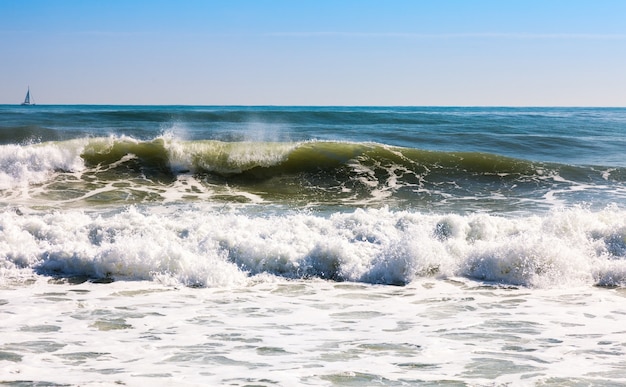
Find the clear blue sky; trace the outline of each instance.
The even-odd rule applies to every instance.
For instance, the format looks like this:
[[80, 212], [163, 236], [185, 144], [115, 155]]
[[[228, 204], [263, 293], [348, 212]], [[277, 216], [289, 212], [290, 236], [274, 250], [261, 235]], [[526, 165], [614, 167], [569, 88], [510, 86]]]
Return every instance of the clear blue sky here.
[[0, 103], [19, 103], [29, 85], [36, 103], [244, 105], [391, 105], [626, 106], [626, 0], [500, 0], [496, 1], [444, 0], [200, 0], [196, 1], [126, 0], [91, 1], [81, 0], [0, 0]]

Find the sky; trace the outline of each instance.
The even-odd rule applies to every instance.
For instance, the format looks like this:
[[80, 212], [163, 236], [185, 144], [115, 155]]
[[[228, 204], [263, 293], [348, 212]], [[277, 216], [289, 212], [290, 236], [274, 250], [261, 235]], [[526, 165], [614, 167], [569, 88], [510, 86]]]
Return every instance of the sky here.
[[28, 87], [37, 104], [235, 105], [524, 106], [626, 106], [626, 1], [620, 0], [404, 0], [118, 0], [96, 1], [72, 0], [0, 0], [0, 104], [21, 103]]

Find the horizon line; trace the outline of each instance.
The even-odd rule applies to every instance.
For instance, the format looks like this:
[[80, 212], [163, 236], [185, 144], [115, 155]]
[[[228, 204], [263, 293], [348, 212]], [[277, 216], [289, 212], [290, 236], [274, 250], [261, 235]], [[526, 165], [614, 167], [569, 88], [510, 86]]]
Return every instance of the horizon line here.
[[356, 107], [367, 107], [374, 108], [378, 107], [389, 108], [393, 107], [404, 108], [601, 108], [613, 108], [622, 109], [626, 107], [621, 105], [487, 105], [489, 104], [447, 105], [440, 104], [432, 105], [417, 105], [391, 104], [387, 105], [369, 104], [341, 104], [337, 105], [333, 104], [326, 105], [320, 104], [295, 104], [291, 105], [287, 104], [174, 104], [170, 103], [164, 104], [146, 104], [124, 103], [61, 103], [55, 104], [39, 103], [25, 106], [20, 103], [0, 103], [0, 106], [19, 106], [28, 109], [33, 107], [42, 106], [50, 107], [57, 106], [92, 106], [96, 107], [109, 106], [132, 107], [296, 107], [309, 108]]

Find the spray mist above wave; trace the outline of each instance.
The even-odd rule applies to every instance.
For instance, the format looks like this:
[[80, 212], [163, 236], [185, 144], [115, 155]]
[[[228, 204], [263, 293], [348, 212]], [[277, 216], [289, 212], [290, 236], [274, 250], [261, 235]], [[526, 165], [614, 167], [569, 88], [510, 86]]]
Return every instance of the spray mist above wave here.
[[237, 174], [255, 168], [266, 168], [280, 164], [288, 158], [290, 153], [300, 145], [296, 143], [266, 142], [226, 142], [211, 140], [201, 141], [169, 141], [164, 143], [169, 165], [173, 172], [190, 171], [195, 173], [212, 172], [225, 175]]
[[484, 214], [458, 215], [439, 215], [383, 209], [356, 210], [350, 213], [335, 213], [326, 217], [305, 213], [257, 216], [235, 211], [216, 211], [210, 207], [177, 208], [173, 210], [132, 207], [126, 210], [109, 214], [87, 214], [80, 211], [54, 212], [43, 214], [28, 212], [21, 214], [8, 210], [0, 212], [0, 273], [6, 278], [27, 272], [64, 277], [81, 276], [96, 278], [155, 280], [194, 286], [224, 286], [243, 283], [253, 276], [266, 275], [300, 279], [319, 278], [328, 280], [403, 285], [420, 278], [443, 278], [460, 277], [499, 284], [536, 287], [575, 286], [626, 286], [626, 213], [614, 207], [595, 212], [580, 208], [552, 212], [546, 215], [506, 218]]

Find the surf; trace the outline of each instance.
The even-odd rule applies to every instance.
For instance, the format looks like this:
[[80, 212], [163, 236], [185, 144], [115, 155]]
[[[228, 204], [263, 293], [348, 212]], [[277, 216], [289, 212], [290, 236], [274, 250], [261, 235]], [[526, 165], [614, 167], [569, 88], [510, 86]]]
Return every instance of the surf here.
[[295, 279], [318, 278], [333, 281], [347, 281], [377, 284], [405, 285], [421, 278], [445, 279], [459, 277], [496, 284], [529, 287], [626, 286], [626, 214], [623, 209], [610, 207], [598, 212], [583, 208], [555, 211], [543, 216], [506, 217], [478, 213], [467, 215], [445, 214], [438, 215], [411, 211], [393, 211], [389, 209], [362, 209], [328, 216], [307, 212], [297, 212], [257, 214], [240, 209], [227, 209], [198, 204], [184, 208], [133, 207], [108, 213], [73, 210], [62, 212], [0, 211], [0, 264], [4, 277], [13, 277], [29, 272], [36, 275], [121, 280], [149, 280], [193, 286], [226, 286], [243, 283], [252, 277], [266, 275]]
[[598, 199], [598, 192], [607, 197], [597, 205], [604, 206], [625, 197], [626, 168], [595, 166], [581, 166], [533, 161], [480, 152], [449, 152], [400, 147], [372, 142], [322, 141], [316, 140], [293, 142], [186, 140], [168, 134], [144, 140], [126, 136], [86, 137], [72, 140], [0, 145], [0, 193], [8, 200], [17, 196], [27, 200], [35, 195], [45, 201], [46, 196], [68, 200], [89, 199], [101, 203], [139, 203], [146, 200], [162, 202], [175, 197], [233, 201], [262, 201], [300, 206], [331, 205], [378, 205], [459, 208], [472, 202], [505, 204], [495, 209], [541, 203], [546, 209], [557, 203], [581, 203]]

